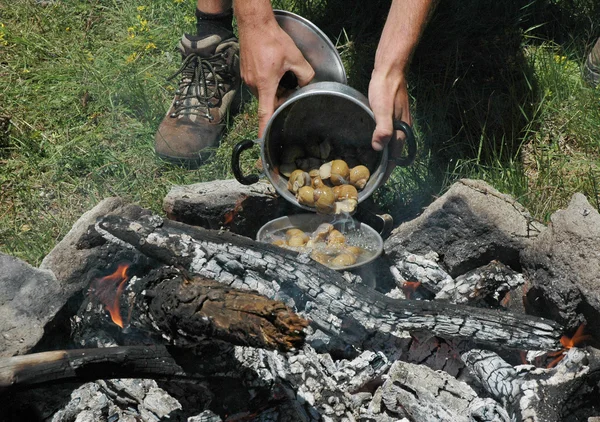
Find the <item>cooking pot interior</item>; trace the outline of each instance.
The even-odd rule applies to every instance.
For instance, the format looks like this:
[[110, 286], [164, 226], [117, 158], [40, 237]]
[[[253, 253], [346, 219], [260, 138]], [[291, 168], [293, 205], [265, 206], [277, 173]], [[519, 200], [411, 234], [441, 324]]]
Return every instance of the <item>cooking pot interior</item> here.
[[330, 159], [344, 159], [351, 167], [358, 164], [366, 165], [371, 172], [371, 177], [367, 185], [359, 195], [359, 203], [364, 195], [370, 195], [380, 179], [379, 169], [383, 154], [375, 151], [371, 148], [372, 134], [375, 128], [375, 122], [369, 111], [355, 100], [346, 96], [329, 93], [313, 93], [286, 104], [282, 105], [282, 109], [278, 110], [266, 132], [263, 150], [266, 166], [277, 189], [292, 202], [296, 202], [293, 194], [285, 192], [287, 180], [279, 175], [278, 170], [283, 152], [289, 145], [298, 144], [304, 147], [307, 143], [329, 141], [331, 145]]
[[332, 150], [342, 158], [352, 148], [370, 147], [372, 135], [375, 128], [375, 122], [366, 110], [356, 102], [346, 97], [323, 93], [319, 93], [301, 98], [286, 106], [275, 118], [267, 135], [268, 158], [272, 163], [277, 164], [285, 146], [296, 143], [302, 145], [314, 140], [322, 141], [328, 139], [332, 144]]

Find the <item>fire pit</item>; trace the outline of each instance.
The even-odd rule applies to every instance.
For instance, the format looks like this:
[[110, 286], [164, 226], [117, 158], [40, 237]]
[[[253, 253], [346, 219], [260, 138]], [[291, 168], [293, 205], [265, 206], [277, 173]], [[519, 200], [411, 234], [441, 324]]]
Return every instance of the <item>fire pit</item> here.
[[[558, 323], [520, 313], [517, 300], [527, 286], [523, 274], [487, 256], [487, 265], [471, 264], [472, 268], [451, 276], [444, 268], [457, 268], [430, 254], [419, 255], [394, 246], [401, 243], [398, 230], [386, 242], [386, 253], [368, 264], [349, 271], [334, 271], [297, 253], [222, 230], [208, 230], [165, 219], [130, 205], [86, 217], [62, 249], [48, 256], [46, 266], [72, 259], [94, 264], [86, 269], [71, 267], [69, 275], [54, 268], [67, 285], [81, 280], [82, 290], [71, 292], [62, 310], [46, 328], [47, 334], [31, 352], [45, 352], [3, 359], [0, 373], [5, 415], [25, 414], [32, 409], [47, 420], [188, 420], [349, 420], [506, 420], [583, 421], [597, 414], [598, 351], [579, 347], [589, 341], [587, 327], [566, 337]], [[231, 198], [231, 207], [238, 207], [231, 224], [244, 217], [246, 202]], [[473, 205], [495, 199], [493, 191], [473, 198]], [[430, 300], [404, 300], [405, 293]], [[444, 199], [456, 207], [457, 196]], [[512, 228], [521, 220], [511, 216]], [[450, 259], [453, 252], [447, 249], [444, 259]], [[507, 242], [502, 253], [509, 258]]]

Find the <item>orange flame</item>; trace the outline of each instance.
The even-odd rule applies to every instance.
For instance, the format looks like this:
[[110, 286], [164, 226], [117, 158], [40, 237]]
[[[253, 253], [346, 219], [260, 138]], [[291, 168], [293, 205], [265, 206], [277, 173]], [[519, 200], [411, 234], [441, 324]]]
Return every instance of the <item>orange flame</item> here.
[[110, 315], [112, 321], [117, 325], [122, 328], [124, 327], [122, 318], [120, 314], [120, 297], [129, 278], [127, 272], [130, 264], [119, 264], [117, 270], [113, 273], [94, 282], [93, 289], [94, 296], [98, 298]]
[[569, 337], [565, 335], [561, 337], [560, 341], [563, 346], [563, 349], [547, 354], [552, 357], [556, 356], [556, 358], [548, 364], [547, 368], [551, 368], [555, 366], [564, 358], [564, 353], [568, 350], [579, 345], [592, 337], [591, 335], [584, 335], [585, 324], [581, 324], [578, 328], [573, 336]]
[[420, 286], [422, 282], [416, 281], [417, 282], [411, 281], [405, 281], [403, 285], [402, 284], [402, 289], [407, 299], [410, 299]]
[[227, 225], [231, 224], [238, 213], [241, 209], [244, 201], [247, 197], [246, 195], [242, 195], [236, 202], [233, 209], [225, 213], [224, 220], [224, 225]]

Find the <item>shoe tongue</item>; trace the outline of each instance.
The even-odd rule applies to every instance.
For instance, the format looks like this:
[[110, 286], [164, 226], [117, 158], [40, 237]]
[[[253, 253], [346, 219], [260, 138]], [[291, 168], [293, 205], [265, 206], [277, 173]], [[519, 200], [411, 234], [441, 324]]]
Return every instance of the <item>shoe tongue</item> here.
[[208, 57], [214, 55], [217, 47], [225, 40], [232, 38], [234, 35], [230, 31], [211, 24], [211, 29], [208, 34], [202, 35], [193, 35], [185, 34], [182, 38], [179, 44], [179, 49], [184, 56], [194, 53], [204, 57]]

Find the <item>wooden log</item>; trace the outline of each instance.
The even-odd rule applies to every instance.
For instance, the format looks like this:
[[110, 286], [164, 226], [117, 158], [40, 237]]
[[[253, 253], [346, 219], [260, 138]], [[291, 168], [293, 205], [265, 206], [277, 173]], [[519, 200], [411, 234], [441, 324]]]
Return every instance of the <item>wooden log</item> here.
[[600, 377], [600, 355], [597, 350], [572, 348], [567, 352], [565, 357], [556, 367], [548, 369], [524, 365], [520, 367], [513, 367], [493, 351], [473, 349], [463, 354], [462, 358], [466, 365], [488, 393], [506, 407], [511, 413], [513, 420], [554, 422], [569, 420], [587, 420], [592, 416], [597, 416], [598, 381]]
[[15, 387], [21, 388], [30, 387], [56, 382], [66, 382], [73, 381], [82, 382], [100, 379], [137, 377], [168, 380], [181, 379], [199, 379], [211, 375], [212, 371], [202, 374], [194, 374], [186, 373], [175, 361], [164, 346], [126, 346], [108, 348], [64, 350], [45, 352], [0, 359], [0, 393]]
[[391, 299], [363, 285], [351, 285], [337, 272], [310, 260], [307, 256], [225, 232], [202, 229], [163, 219], [157, 216], [143, 217], [134, 221], [113, 214], [102, 219], [96, 225], [96, 230], [108, 240], [136, 248], [146, 255], [170, 265], [183, 266], [187, 270], [230, 286], [254, 290], [271, 298], [282, 300], [305, 316], [318, 328], [359, 348], [375, 332], [398, 337], [402, 331], [427, 330], [440, 337], [465, 337], [479, 343], [521, 349], [558, 349], [561, 329], [555, 322], [525, 315], [516, 315], [506, 312], [442, 303]]
[[[478, 421], [487, 422], [509, 422], [510, 418], [505, 409], [497, 403], [490, 399], [480, 398], [471, 387], [442, 371], [435, 371], [423, 365], [416, 365], [400, 361], [396, 361], [392, 366], [380, 388], [375, 393], [369, 408], [371, 420], [398, 420], [405, 417], [409, 420], [421, 421], [460, 422]], [[387, 415], [389, 419], [375, 419], [381, 414]]]
[[255, 292], [233, 288], [199, 276], [178, 276], [164, 279], [150, 290], [145, 290], [145, 299], [148, 310], [159, 332], [172, 338], [173, 344], [194, 346], [207, 337], [232, 343], [232, 344], [287, 351], [301, 346], [305, 338], [304, 329], [309, 323], [292, 312], [283, 302], [269, 299]]
[[[164, 267], [146, 272], [128, 285], [125, 294], [120, 293], [115, 284], [105, 286], [106, 278], [94, 281], [89, 295], [80, 308], [79, 314], [81, 322], [76, 324], [75, 337], [88, 341], [103, 329], [112, 337], [116, 334], [124, 340], [137, 334], [144, 337], [151, 337], [154, 342], [166, 339], [172, 346], [195, 347], [203, 343], [219, 340], [238, 345], [287, 351], [301, 346], [305, 337], [304, 329], [309, 323], [290, 310], [283, 302], [269, 299], [255, 292], [233, 288], [201, 276], [193, 276], [182, 270]], [[119, 312], [114, 312], [120, 325], [126, 327], [123, 331], [107, 317], [103, 307], [92, 305], [98, 301], [107, 304], [119, 303]], [[86, 347], [95, 345], [91, 341]], [[126, 281], [127, 277], [116, 282]]]

